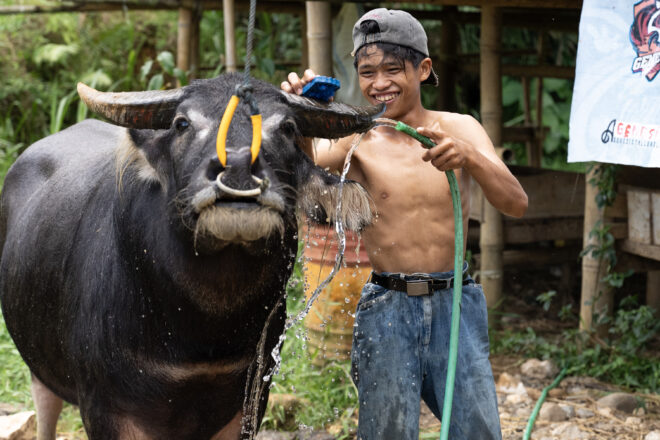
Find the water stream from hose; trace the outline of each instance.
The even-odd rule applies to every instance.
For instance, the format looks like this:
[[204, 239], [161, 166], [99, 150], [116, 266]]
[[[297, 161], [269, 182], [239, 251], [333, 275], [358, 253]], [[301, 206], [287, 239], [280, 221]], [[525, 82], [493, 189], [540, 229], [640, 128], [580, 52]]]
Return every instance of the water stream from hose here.
[[[346, 176], [350, 169], [352, 155], [362, 140], [365, 133], [357, 135], [351, 146], [345, 160], [339, 183], [334, 223], [338, 241], [338, 249], [333, 268], [327, 277], [315, 290], [307, 301], [303, 310], [295, 316], [287, 318], [283, 332], [280, 334], [278, 342], [271, 352], [275, 364], [268, 372], [264, 372], [265, 365], [264, 352], [267, 331], [271, 320], [281, 304], [282, 299], [272, 311], [265, 325], [257, 349], [257, 359], [256, 372], [251, 366], [248, 376], [244, 405], [244, 419], [242, 425], [242, 433], [249, 434], [249, 439], [252, 440], [258, 428], [256, 424], [258, 417], [259, 402], [265, 389], [265, 384], [269, 383], [272, 377], [279, 372], [282, 360], [280, 352], [288, 330], [308, 314], [314, 302], [340, 269], [346, 246], [346, 239], [341, 215], [342, 209], [343, 188]], [[448, 439], [451, 415], [457, 357], [462, 282], [454, 282], [449, 354], [440, 439], [444, 440]], [[452, 199], [455, 227], [455, 238], [454, 267], [456, 279], [460, 280], [463, 266], [463, 229], [461, 199], [456, 176], [452, 170], [447, 170], [446, 175], [449, 183]], [[378, 118], [371, 129], [381, 126], [386, 126], [402, 132], [416, 139], [426, 148], [431, 148], [435, 145], [432, 140], [419, 134], [412, 128], [401, 122], [385, 118]], [[249, 382], [252, 382], [252, 389], [248, 392]]]
[[[337, 190], [337, 201], [335, 209], [334, 227], [338, 242], [338, 249], [333, 267], [327, 277], [317, 287], [306, 302], [305, 307], [296, 315], [287, 318], [283, 331], [279, 337], [278, 342], [271, 352], [271, 356], [276, 363], [268, 372], [264, 372], [265, 364], [264, 354], [267, 331], [271, 321], [280, 307], [280, 303], [272, 310], [267, 320], [257, 347], [257, 354], [256, 371], [249, 370], [243, 411], [244, 417], [242, 425], [242, 434], [249, 434], [249, 439], [253, 439], [257, 429], [256, 425], [258, 418], [259, 403], [265, 389], [265, 385], [279, 372], [281, 364], [281, 349], [286, 337], [286, 333], [297, 323], [303, 320], [320, 294], [332, 280], [341, 267], [346, 246], [346, 236], [342, 219], [342, 210], [343, 190], [346, 177], [350, 169], [352, 155], [359, 145], [365, 133], [360, 133], [354, 140], [346, 157]], [[248, 389], [252, 381], [251, 389]]]

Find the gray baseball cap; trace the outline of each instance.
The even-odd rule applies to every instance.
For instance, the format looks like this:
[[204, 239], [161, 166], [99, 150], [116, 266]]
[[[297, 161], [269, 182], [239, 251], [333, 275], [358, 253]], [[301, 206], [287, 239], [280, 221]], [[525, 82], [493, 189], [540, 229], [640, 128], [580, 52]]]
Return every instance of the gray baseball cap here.
[[[380, 42], [393, 44], [410, 48], [416, 50], [429, 58], [428, 42], [426, 33], [421, 23], [410, 14], [404, 11], [398, 10], [389, 10], [385, 8], [377, 8], [366, 13], [354, 24], [352, 35], [354, 48], [351, 53], [354, 57], [359, 49], [366, 45]], [[366, 21], [375, 21], [379, 29], [378, 33], [365, 34], [361, 29], [361, 24]], [[436, 74], [432, 69], [428, 78], [421, 83], [424, 84], [429, 84], [437, 86], [439, 82]]]

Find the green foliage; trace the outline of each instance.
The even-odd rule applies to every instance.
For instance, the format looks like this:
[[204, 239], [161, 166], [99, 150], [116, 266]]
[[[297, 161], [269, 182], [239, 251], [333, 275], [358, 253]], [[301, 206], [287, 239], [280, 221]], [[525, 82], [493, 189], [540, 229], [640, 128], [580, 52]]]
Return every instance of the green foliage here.
[[620, 165], [613, 164], [591, 163], [586, 170], [589, 172], [593, 171], [592, 177], [590, 178], [589, 183], [593, 186], [597, 187], [598, 191], [595, 199], [598, 207], [601, 208], [612, 206], [617, 195], [616, 184], [616, 178], [617, 174], [620, 169]]
[[[543, 80], [542, 107], [542, 126], [548, 129], [543, 142], [542, 167], [563, 170], [584, 171], [584, 164], [570, 164], [566, 163], [569, 128], [570, 109], [572, 97], [573, 80], [547, 78]], [[568, 66], [574, 65], [577, 51], [577, 35], [558, 32], [548, 32], [544, 34], [544, 51], [542, 57], [537, 54], [539, 31], [512, 27], [503, 28], [502, 39], [502, 64], [521, 65], [545, 65]], [[525, 124], [525, 103], [523, 82], [520, 77], [503, 76], [502, 80], [503, 122], [506, 127]], [[457, 91], [460, 112], [473, 115], [479, 120], [480, 106], [477, 92], [479, 84], [477, 75], [465, 74], [458, 78]], [[462, 24], [458, 26], [461, 46], [458, 53], [475, 55], [469, 58], [464, 55], [460, 58], [461, 62], [478, 63], [480, 28], [475, 24]], [[528, 83], [529, 97], [530, 120], [533, 124], [538, 119], [537, 110], [537, 96], [538, 78], [530, 78]], [[505, 143], [514, 153], [513, 164], [528, 164], [526, 146], [522, 143]]]
[[614, 247], [615, 241], [614, 237], [610, 232], [611, 226], [599, 220], [595, 224], [593, 229], [589, 232], [589, 238], [595, 238], [596, 243], [587, 245], [580, 253], [580, 257], [588, 255], [596, 259], [606, 260], [611, 266], [615, 265], [617, 260], [616, 255], [616, 251]]
[[[600, 316], [595, 320], [600, 324], [610, 324], [608, 338], [600, 339], [595, 333], [571, 329], [552, 336], [545, 336], [538, 334], [529, 326], [524, 332], [514, 332], [508, 329], [499, 331], [491, 329], [491, 352], [496, 353], [511, 353], [544, 359], [552, 359], [561, 367], [568, 367], [570, 375], [586, 375], [640, 392], [655, 393], [660, 392], [660, 365], [654, 355], [646, 351], [647, 344], [660, 333], [660, 322], [654, 317], [652, 307], [638, 305], [636, 297], [630, 296], [623, 300], [613, 318]], [[560, 319], [565, 320], [571, 315], [571, 309], [564, 307], [560, 313]]]
[[550, 307], [553, 298], [556, 296], [557, 292], [555, 290], [551, 290], [549, 291], [541, 294], [536, 297], [537, 301], [541, 303], [545, 311], [548, 311]]
[[[607, 274], [600, 280], [615, 288], [621, 288], [626, 278], [632, 275], [635, 271], [631, 270], [620, 273], [614, 271], [617, 261], [614, 236], [610, 232], [610, 225], [605, 224], [600, 220], [598, 220], [589, 234], [589, 239], [595, 239], [580, 252], [580, 258], [589, 255], [593, 258], [603, 262], [607, 265]], [[597, 206], [601, 209], [613, 205], [617, 195], [616, 184], [616, 175], [621, 166], [612, 164], [599, 164], [591, 163], [588, 168], [589, 172], [593, 171], [592, 176], [589, 181], [590, 185], [597, 187], [598, 190], [595, 199]]]
[[[357, 391], [350, 376], [350, 361], [330, 361], [323, 367], [315, 367], [311, 362], [317, 353], [310, 353], [307, 344], [307, 333], [302, 321], [289, 330], [281, 352], [282, 362], [280, 373], [274, 377], [271, 393], [290, 393], [310, 403], [299, 408], [295, 416], [295, 427], [313, 427], [319, 429], [330, 424], [341, 426], [341, 432], [337, 438], [342, 439], [349, 438], [349, 432], [355, 429], [357, 401]], [[301, 263], [297, 263], [287, 289], [287, 312], [289, 316], [295, 316], [304, 308], [305, 300], [303, 293], [304, 278], [301, 268]], [[261, 429], [275, 429], [283, 427], [285, 421], [281, 407], [271, 405], [267, 408]]]

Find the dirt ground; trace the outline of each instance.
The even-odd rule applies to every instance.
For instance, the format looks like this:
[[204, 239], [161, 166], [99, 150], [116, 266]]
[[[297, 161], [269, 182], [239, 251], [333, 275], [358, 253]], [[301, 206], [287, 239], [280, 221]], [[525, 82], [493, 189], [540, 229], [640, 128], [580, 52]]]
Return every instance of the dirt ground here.
[[[589, 377], [566, 377], [549, 394], [534, 427], [531, 439], [542, 440], [576, 439], [601, 440], [660, 440], [660, 395], [647, 395], [630, 393]], [[537, 335], [557, 334], [564, 329], [577, 327], [577, 320], [560, 321], [556, 316], [561, 305], [572, 304], [574, 312], [578, 310], [580, 281], [578, 262], [561, 266], [521, 271], [509, 270], [504, 286], [506, 296], [499, 325], [514, 330], [523, 330], [527, 327], [533, 328]], [[524, 356], [497, 355], [490, 358], [497, 387], [501, 426], [504, 440], [522, 439], [531, 413], [543, 389], [553, 381], [556, 372], [541, 378], [528, 376], [521, 371], [526, 360]], [[327, 431], [286, 433], [282, 432], [261, 432], [257, 440], [332, 440], [338, 437], [331, 423]], [[634, 398], [635, 408], [619, 409], [597, 403], [602, 397], [615, 392], [621, 392]], [[437, 438], [430, 433], [439, 433], [440, 423], [424, 405], [420, 421], [420, 431], [424, 438]], [[644, 279], [640, 276], [633, 276], [627, 283], [627, 290], [618, 294], [619, 296], [645, 291]], [[536, 300], [537, 295], [554, 289], [557, 294], [550, 309], [546, 312]], [[63, 435], [57, 440], [79, 440], [79, 435]], [[660, 338], [656, 338], [651, 345], [660, 352]]]

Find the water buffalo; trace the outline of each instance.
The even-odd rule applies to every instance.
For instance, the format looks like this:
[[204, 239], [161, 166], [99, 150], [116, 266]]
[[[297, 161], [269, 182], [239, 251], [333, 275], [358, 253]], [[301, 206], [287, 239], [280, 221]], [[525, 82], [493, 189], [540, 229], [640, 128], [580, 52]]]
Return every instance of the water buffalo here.
[[[63, 399], [78, 405], [89, 439], [166, 439], [189, 440], [250, 438], [240, 427], [245, 412], [244, 393], [256, 384], [283, 327], [285, 312], [282, 300], [297, 250], [298, 212], [322, 207], [330, 218], [340, 214], [349, 228], [358, 229], [372, 219], [367, 192], [355, 182], [344, 186], [344, 213], [333, 213], [339, 178], [316, 167], [296, 144], [303, 137], [335, 138], [368, 129], [377, 109], [318, 103], [280, 91], [264, 82], [251, 82], [263, 117], [263, 147], [253, 164], [250, 152], [252, 128], [247, 105], [239, 105], [228, 133], [226, 167], [219, 162], [215, 147], [219, 121], [241, 75], [225, 75], [168, 91], [102, 93], [80, 84], [78, 92], [91, 109], [118, 125], [90, 119], [35, 143], [22, 154], [7, 175], [0, 201], [0, 236], [3, 244], [0, 262], [0, 297], [6, 325], [33, 376], [33, 394], [38, 415], [38, 440], [54, 440], [56, 422]], [[248, 432], [258, 427], [268, 395], [267, 385], [251, 417], [245, 417]], [[257, 348], [268, 317], [262, 343], [266, 356], [258, 356]]]

